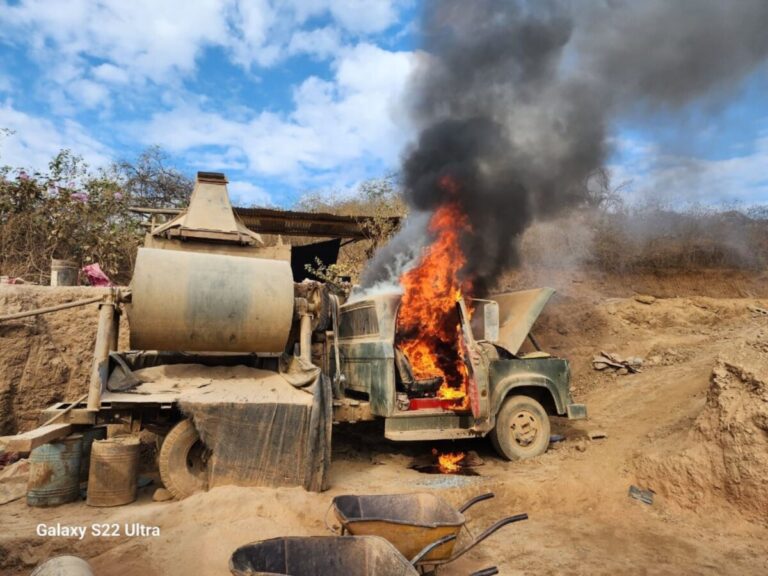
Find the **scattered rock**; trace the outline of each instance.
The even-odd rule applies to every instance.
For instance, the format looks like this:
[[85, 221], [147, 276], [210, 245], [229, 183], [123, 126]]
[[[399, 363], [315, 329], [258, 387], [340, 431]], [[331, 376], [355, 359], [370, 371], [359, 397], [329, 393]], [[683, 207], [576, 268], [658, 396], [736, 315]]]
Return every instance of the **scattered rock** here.
[[592, 440], [604, 439], [607, 438], [607, 433], [601, 430], [593, 430], [595, 431], [590, 431], [588, 434], [589, 439]]
[[154, 491], [153, 497], [153, 501], [158, 502], [163, 502], [173, 500], [173, 496], [167, 489], [163, 488], [159, 488]]
[[644, 503], [649, 505], [653, 504], [654, 494], [653, 490], [645, 490], [638, 487], [634, 485], [631, 485], [628, 493], [629, 497], [639, 500]]
[[644, 304], [649, 305], [653, 304], [656, 300], [654, 296], [642, 294], [639, 294], [634, 297], [634, 300], [640, 303]]

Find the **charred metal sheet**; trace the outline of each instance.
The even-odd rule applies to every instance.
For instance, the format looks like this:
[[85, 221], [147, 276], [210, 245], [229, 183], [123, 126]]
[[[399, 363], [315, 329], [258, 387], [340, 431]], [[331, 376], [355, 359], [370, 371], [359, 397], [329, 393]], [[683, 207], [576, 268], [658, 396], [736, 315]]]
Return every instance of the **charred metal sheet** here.
[[499, 304], [499, 320], [498, 339], [497, 343], [513, 354], [517, 354], [519, 350], [544, 307], [555, 292], [553, 288], [541, 288], [537, 289], [512, 292], [495, 295], [490, 298]]
[[284, 351], [291, 327], [294, 303], [292, 274], [289, 263], [285, 261], [235, 257], [193, 252], [181, 252], [141, 248], [138, 253], [131, 286], [132, 302], [128, 307], [132, 348], [144, 350], [172, 350], [183, 351], [279, 353]]

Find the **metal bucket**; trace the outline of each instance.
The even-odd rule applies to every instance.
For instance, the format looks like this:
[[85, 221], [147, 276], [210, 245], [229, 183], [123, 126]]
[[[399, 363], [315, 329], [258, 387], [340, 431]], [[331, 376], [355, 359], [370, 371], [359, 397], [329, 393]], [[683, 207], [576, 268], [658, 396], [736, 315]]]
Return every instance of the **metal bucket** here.
[[82, 432], [83, 438], [80, 472], [79, 478], [80, 482], [86, 482], [88, 478], [90, 466], [90, 457], [92, 449], [92, 445], [95, 440], [104, 440], [107, 436], [107, 428], [104, 426], [96, 426]]
[[30, 576], [94, 576], [90, 566], [85, 560], [74, 556], [59, 556], [50, 559], [40, 565], [32, 572]]
[[59, 441], [43, 445], [36, 448], [30, 454], [30, 470], [27, 491], [27, 505], [40, 507], [55, 506], [76, 500], [79, 495], [79, 475], [82, 447], [82, 434], [73, 434]]
[[77, 285], [78, 277], [78, 266], [76, 262], [65, 260], [51, 259], [51, 273], [50, 286], [73, 286]]
[[132, 436], [121, 436], [104, 440], [97, 440], [93, 442], [91, 452], [87, 496], [87, 504], [91, 506], [103, 507], [123, 505], [133, 502], [136, 498], [137, 492], [137, 479], [140, 443], [139, 438]]

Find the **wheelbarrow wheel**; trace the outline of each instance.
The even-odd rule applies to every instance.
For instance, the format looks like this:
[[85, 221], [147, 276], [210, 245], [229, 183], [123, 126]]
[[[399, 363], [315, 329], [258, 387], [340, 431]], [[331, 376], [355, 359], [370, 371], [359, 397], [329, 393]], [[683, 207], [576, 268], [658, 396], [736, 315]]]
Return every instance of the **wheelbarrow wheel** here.
[[177, 499], [183, 499], [196, 492], [206, 490], [208, 483], [208, 473], [207, 466], [208, 452], [191, 420], [185, 419], [174, 426], [164, 439], [159, 453], [158, 464], [161, 480], [168, 491]]
[[497, 416], [495, 428], [491, 431], [490, 436], [495, 449], [500, 455], [508, 460], [519, 460], [531, 458], [544, 453], [548, 447], [550, 435], [550, 422], [547, 414], [542, 405], [531, 397], [525, 396], [512, 396], [505, 400]]

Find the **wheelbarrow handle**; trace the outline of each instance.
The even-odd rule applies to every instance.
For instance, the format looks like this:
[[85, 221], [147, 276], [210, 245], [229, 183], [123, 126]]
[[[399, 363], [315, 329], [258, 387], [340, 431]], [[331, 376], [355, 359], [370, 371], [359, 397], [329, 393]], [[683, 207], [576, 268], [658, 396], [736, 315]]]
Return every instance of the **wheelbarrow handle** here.
[[474, 540], [461, 550], [453, 554], [450, 558], [433, 563], [436, 564], [443, 564], [451, 562], [455, 560], [467, 552], [481, 542], [503, 527], [509, 524], [528, 519], [528, 515], [526, 513], [522, 513], [502, 519], [498, 521], [483, 532]]
[[425, 547], [419, 552], [410, 560], [411, 564], [415, 566], [419, 562], [426, 556], [431, 552], [440, 546], [446, 543], [456, 539], [456, 534], [449, 534], [431, 543]]
[[461, 514], [474, 505], [482, 501], [496, 497], [493, 492], [483, 494], [479, 495], [469, 500], [462, 505], [458, 510]]
[[469, 575], [471, 576], [496, 576], [499, 572], [498, 568], [495, 566], [492, 567], [486, 568], [479, 571], [474, 572]]

